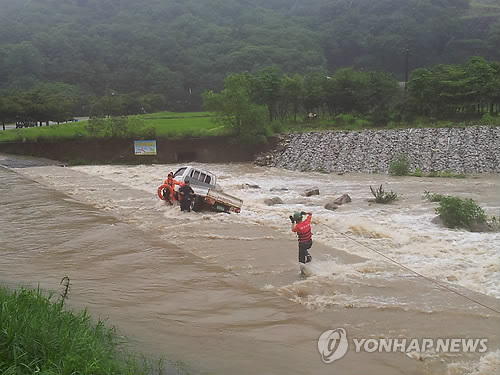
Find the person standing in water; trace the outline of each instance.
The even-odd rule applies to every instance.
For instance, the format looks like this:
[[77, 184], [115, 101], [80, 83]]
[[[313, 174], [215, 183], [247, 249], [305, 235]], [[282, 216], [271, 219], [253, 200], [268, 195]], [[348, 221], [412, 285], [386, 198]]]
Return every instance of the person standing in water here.
[[191, 208], [191, 202], [193, 195], [194, 197], [194, 192], [190, 185], [190, 181], [185, 181], [184, 185], [180, 187], [179, 191], [180, 199], [180, 210], [190, 212]]
[[[307, 213], [303, 211], [301, 212], [295, 212], [293, 216], [290, 216], [291, 224], [291, 231], [297, 233], [298, 239], [299, 254], [298, 256], [299, 262], [303, 264], [311, 262], [312, 258], [308, 251], [312, 246], [312, 235], [310, 223], [312, 218], [312, 213]], [[307, 215], [307, 219], [303, 220], [303, 216]]]

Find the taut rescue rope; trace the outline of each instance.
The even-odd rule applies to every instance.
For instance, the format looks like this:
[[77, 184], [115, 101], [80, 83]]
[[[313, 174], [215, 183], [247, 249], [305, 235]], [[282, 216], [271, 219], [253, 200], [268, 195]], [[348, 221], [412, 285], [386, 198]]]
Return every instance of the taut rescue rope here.
[[389, 257], [379, 251], [374, 249], [367, 245], [343, 233], [331, 228], [326, 225], [322, 223], [317, 223], [332, 231], [339, 234], [376, 253], [381, 256], [387, 260], [396, 264], [402, 268], [411, 272], [439, 286], [440, 287], [458, 295], [472, 302], [477, 304], [498, 314], [500, 314], [500, 311], [497, 310], [476, 300], [465, 295], [450, 288], [445, 285], [438, 282], [412, 269]]

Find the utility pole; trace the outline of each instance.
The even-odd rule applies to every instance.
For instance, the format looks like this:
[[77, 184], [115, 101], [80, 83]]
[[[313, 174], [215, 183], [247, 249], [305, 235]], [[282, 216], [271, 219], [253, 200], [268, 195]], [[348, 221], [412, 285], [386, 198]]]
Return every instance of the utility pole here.
[[407, 88], [409, 76], [409, 48], [406, 48], [405, 59], [405, 88], [404, 86], [405, 94], [405, 98], [407, 95]]

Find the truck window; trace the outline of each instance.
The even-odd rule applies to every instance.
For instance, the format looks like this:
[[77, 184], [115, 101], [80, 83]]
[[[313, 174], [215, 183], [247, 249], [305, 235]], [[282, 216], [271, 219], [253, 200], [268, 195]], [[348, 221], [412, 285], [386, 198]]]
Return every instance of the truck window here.
[[199, 179], [201, 182], [205, 182], [204, 181], [206, 177], [206, 174], [204, 173], [200, 173]]
[[211, 178], [208, 174], [205, 178], [204, 182], [208, 184], [211, 184]]
[[192, 176], [193, 178], [199, 180], [200, 172], [198, 171], [194, 171], [193, 175]]
[[184, 172], [186, 169], [186, 167], [184, 167], [179, 169], [175, 172], [174, 177], [174, 178], [178, 176], [182, 176]]

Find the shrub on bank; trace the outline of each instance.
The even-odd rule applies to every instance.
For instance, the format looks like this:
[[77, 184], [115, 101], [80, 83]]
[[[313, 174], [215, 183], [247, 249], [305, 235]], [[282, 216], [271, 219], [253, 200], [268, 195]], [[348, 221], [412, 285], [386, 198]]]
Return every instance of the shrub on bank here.
[[472, 199], [462, 199], [457, 197], [427, 192], [424, 192], [424, 197], [432, 202], [439, 202], [439, 206], [435, 210], [441, 219], [444, 225], [450, 228], [464, 228], [472, 231], [476, 231], [481, 227], [480, 231], [487, 230], [494, 230], [498, 229], [498, 220], [494, 217], [488, 218], [485, 214], [483, 209]]
[[375, 202], [378, 203], [382, 203], [384, 204], [389, 203], [397, 199], [398, 197], [397, 193], [395, 193], [392, 191], [388, 192], [384, 191], [384, 190], [381, 184], [378, 189], [373, 189], [370, 185], [370, 189], [372, 193], [375, 198]]
[[449, 196], [440, 198], [439, 207], [436, 208], [436, 212], [441, 218], [446, 226], [450, 228], [462, 227], [471, 230], [474, 224], [486, 224], [487, 218], [482, 208], [476, 204], [476, 202], [471, 199], [461, 199], [457, 197]]
[[96, 138], [139, 138], [147, 139], [156, 137], [156, 130], [153, 126], [146, 125], [144, 119], [139, 116], [118, 116], [120, 117], [101, 118], [95, 117], [89, 119], [85, 127], [89, 135], [90, 136]]
[[[12, 292], [0, 286], [0, 373], [6, 375], [45, 374], [100, 374], [153, 374], [153, 367], [144, 361], [138, 364], [134, 355], [127, 353], [121, 349], [116, 337], [114, 328], [108, 328], [101, 319], [96, 325], [91, 323], [91, 319], [86, 310], [77, 314], [63, 310], [64, 294], [61, 301], [54, 303], [50, 301], [50, 297], [43, 296], [40, 290], [30, 290], [22, 288]], [[158, 371], [162, 371], [160, 362]]]
[[391, 175], [398, 176], [406, 176], [409, 174], [410, 166], [410, 161], [407, 155], [403, 154], [399, 154], [389, 165], [389, 171]]

